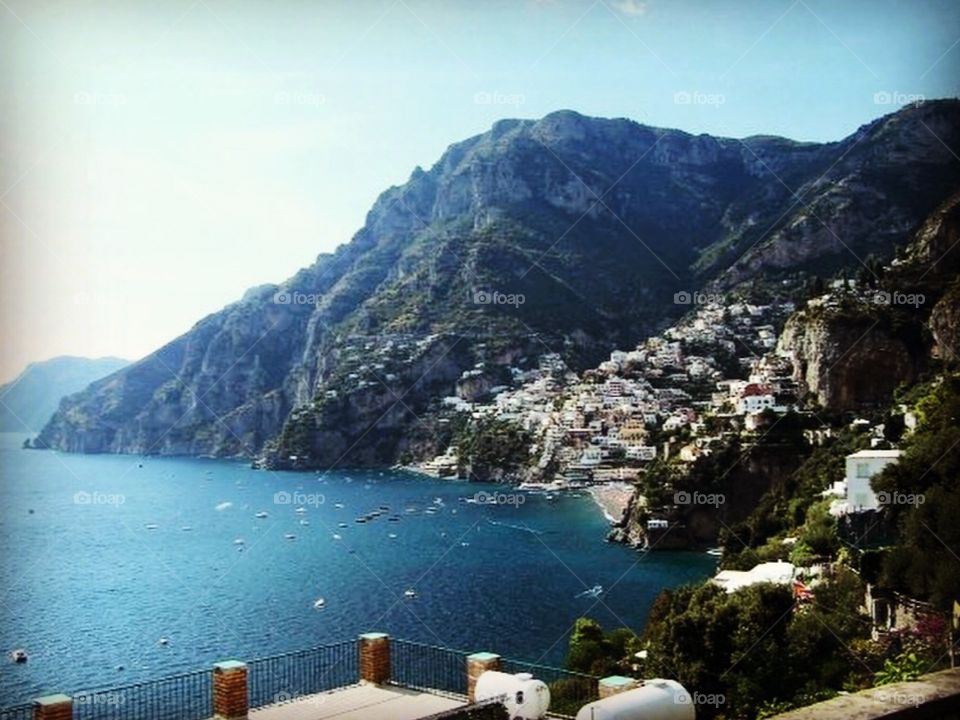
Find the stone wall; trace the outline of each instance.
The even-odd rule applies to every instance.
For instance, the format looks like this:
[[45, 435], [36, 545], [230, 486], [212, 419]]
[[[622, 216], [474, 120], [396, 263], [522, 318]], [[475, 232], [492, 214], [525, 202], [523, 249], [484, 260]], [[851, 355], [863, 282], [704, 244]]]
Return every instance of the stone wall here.
[[916, 681], [891, 684], [840, 697], [776, 716], [773, 720], [960, 720], [960, 667], [923, 676]]

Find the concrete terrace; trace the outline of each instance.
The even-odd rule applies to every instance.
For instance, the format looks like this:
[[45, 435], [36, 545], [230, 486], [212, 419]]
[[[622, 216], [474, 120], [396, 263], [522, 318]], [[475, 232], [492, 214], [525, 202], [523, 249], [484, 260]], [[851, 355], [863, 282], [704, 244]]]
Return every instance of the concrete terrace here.
[[299, 698], [291, 701], [254, 710], [249, 713], [250, 720], [325, 720], [329, 718], [340, 720], [362, 720], [374, 717], [385, 720], [416, 720], [466, 705], [466, 698], [457, 700], [428, 693], [396, 687], [362, 684]]

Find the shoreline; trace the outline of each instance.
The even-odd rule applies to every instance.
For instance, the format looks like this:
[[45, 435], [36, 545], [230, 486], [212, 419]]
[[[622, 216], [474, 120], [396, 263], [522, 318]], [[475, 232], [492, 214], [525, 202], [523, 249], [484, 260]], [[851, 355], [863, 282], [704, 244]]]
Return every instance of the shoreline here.
[[589, 486], [588, 491], [596, 504], [601, 510], [612, 526], [618, 524], [622, 519], [635, 490], [634, 486], [628, 483], [620, 482], [612, 482], [602, 485]]

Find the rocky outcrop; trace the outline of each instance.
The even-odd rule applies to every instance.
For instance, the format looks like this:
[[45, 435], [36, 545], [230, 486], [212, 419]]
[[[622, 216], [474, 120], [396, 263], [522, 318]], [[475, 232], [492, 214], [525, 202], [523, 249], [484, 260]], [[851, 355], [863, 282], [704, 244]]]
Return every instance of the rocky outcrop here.
[[779, 339], [777, 352], [792, 359], [794, 376], [803, 394], [811, 396], [822, 406], [837, 410], [850, 410], [887, 403], [897, 385], [914, 381], [922, 361], [903, 338], [891, 330], [882, 313], [867, 305], [858, 306], [855, 300], [846, 305], [833, 307], [811, 303], [805, 310], [796, 313], [789, 318]]
[[[489, 391], [486, 382], [462, 383], [465, 370], [529, 363], [546, 350], [560, 351], [570, 367], [591, 367], [613, 347], [631, 344], [683, 309], [672, 302], [677, 289], [692, 289], [732, 268], [727, 280], [796, 269], [812, 262], [854, 262], [817, 229], [811, 213], [843, 236], [845, 246], [857, 253], [887, 255], [956, 184], [957, 161], [922, 138], [923, 124], [938, 130], [947, 144], [956, 144], [960, 102], [939, 100], [880, 119], [840, 143], [815, 144], [768, 137], [739, 140], [701, 136], [561, 111], [537, 120], [502, 120], [486, 133], [451, 146], [429, 171], [417, 169], [406, 184], [386, 190], [371, 208], [363, 228], [349, 242], [281, 284], [257, 288], [143, 360], [67, 399], [37, 438], [37, 446], [73, 451], [258, 456], [274, 466], [321, 466], [331, 462], [382, 463], [430, 446], [430, 406], [443, 396]], [[804, 201], [798, 204], [791, 188], [802, 188]]]
[[945, 362], [954, 366], [960, 363], [960, 285], [954, 284], [933, 308], [929, 323], [934, 343], [934, 355]]

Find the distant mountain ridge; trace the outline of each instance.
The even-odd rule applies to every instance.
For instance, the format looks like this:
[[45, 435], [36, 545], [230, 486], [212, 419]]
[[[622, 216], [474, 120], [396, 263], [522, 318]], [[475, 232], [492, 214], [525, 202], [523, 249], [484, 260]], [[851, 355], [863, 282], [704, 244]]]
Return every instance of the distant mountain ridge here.
[[738, 140], [649, 127], [624, 119], [599, 119], [561, 110], [538, 120], [502, 120], [485, 133], [451, 146], [428, 172], [417, 167], [406, 184], [383, 192], [353, 239], [283, 283], [255, 289], [141, 361], [68, 399], [38, 437], [37, 445], [72, 451], [182, 454], [257, 457], [273, 467], [386, 464], [430, 446], [430, 409], [447, 395], [476, 393], [510, 381], [510, 366], [527, 366], [545, 351], [557, 351], [574, 367], [588, 367], [615, 347], [631, 345], [685, 308], [674, 303], [674, 292], [707, 287], [727, 288], [813, 269], [856, 268], [870, 254], [886, 260], [932, 210], [960, 186], [960, 163], [943, 146], [960, 146], [960, 100], [925, 102], [873, 121], [842, 141], [819, 144], [763, 136]]
[[56, 411], [62, 398], [85, 389], [89, 384], [129, 365], [129, 361], [114, 357], [90, 358], [70, 356], [60, 356], [48, 360], [29, 364], [14, 380], [0, 387], [0, 432], [34, 432], [42, 428]]

